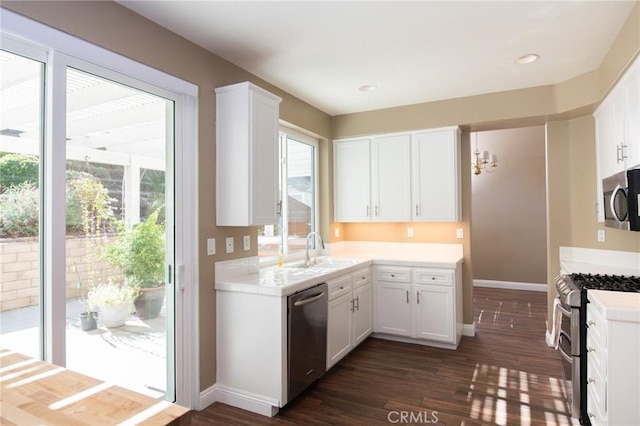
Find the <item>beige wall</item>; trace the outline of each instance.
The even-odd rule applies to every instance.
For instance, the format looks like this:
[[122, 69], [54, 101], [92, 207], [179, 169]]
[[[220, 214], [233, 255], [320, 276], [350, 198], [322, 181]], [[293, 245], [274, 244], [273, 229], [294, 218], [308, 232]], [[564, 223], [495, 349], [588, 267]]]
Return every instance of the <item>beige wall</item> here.
[[[325, 140], [322, 144], [320, 153], [326, 163], [326, 140], [330, 135], [330, 117], [326, 114], [167, 30], [136, 14], [114, 2], [104, 1], [37, 2], [33, 1], [3, 1], [2, 6], [93, 43], [193, 83], [199, 87], [198, 111], [198, 163], [199, 173], [198, 188], [199, 218], [198, 231], [199, 235], [200, 357], [200, 386], [203, 390], [213, 385], [216, 379], [214, 263], [220, 260], [256, 254], [257, 233], [255, 228], [218, 228], [215, 224], [215, 118], [215, 103], [214, 88], [249, 80], [283, 98], [280, 108], [281, 118], [287, 122], [311, 132]], [[232, 255], [224, 255], [223, 242], [228, 235], [235, 239], [235, 247], [241, 247], [242, 235], [252, 235], [252, 252], [237, 251]], [[210, 237], [216, 237], [218, 256], [206, 256], [206, 239]], [[325, 203], [329, 193], [323, 189], [320, 194]], [[327, 181], [327, 172], [321, 174], [321, 182]]]
[[471, 240], [471, 254], [474, 260], [473, 279], [546, 284], [546, 201], [545, 178], [545, 131], [544, 126], [522, 128], [472, 133], [472, 149], [474, 149], [476, 134], [480, 151], [487, 150], [498, 156], [499, 166], [493, 174], [484, 172], [471, 178], [473, 214], [471, 220], [472, 233]]
[[[215, 315], [214, 262], [230, 258], [225, 255], [206, 256], [206, 237], [217, 237], [219, 253], [223, 252], [221, 243], [227, 235], [234, 237], [239, 248], [242, 235], [252, 235], [252, 247], [256, 247], [256, 233], [254, 228], [216, 228], [215, 223], [215, 126], [215, 106], [213, 88], [242, 81], [249, 80], [283, 97], [281, 116], [283, 120], [307, 130], [324, 139], [453, 125], [464, 125], [463, 143], [463, 224], [465, 230], [464, 301], [464, 323], [474, 320], [471, 303], [470, 204], [469, 131], [540, 125], [551, 119], [570, 119], [589, 114], [623, 69], [638, 51], [640, 44], [638, 38], [640, 9], [637, 5], [600, 69], [557, 85], [463, 98], [343, 116], [331, 117], [260, 79], [113, 2], [37, 2], [3, 1], [2, 6], [198, 85], [200, 92], [198, 105], [199, 197], [199, 223], [200, 359], [200, 386], [203, 391], [215, 383]], [[333, 223], [331, 147], [325, 139], [320, 148], [321, 220], [323, 238], [333, 234], [333, 227], [344, 228], [342, 235], [359, 240], [372, 232], [387, 240], [401, 240], [398, 231], [391, 228], [370, 229]], [[566, 163], [569, 157], [556, 155], [568, 150], [569, 136], [584, 128], [569, 120], [551, 125], [552, 140], [547, 142], [547, 150], [553, 151], [549, 162]], [[557, 258], [557, 246], [564, 234], [572, 221], [566, 218], [565, 205], [549, 208], [551, 236], [549, 252], [549, 271], [554, 270], [553, 259]], [[412, 241], [451, 242], [453, 229], [460, 225], [436, 227], [426, 224], [424, 228], [415, 226], [417, 237]], [[636, 234], [609, 241], [605, 247], [619, 250], [634, 246]], [[566, 183], [564, 170], [551, 170], [552, 187]], [[571, 234], [592, 235], [591, 230], [571, 229]], [[235, 252], [234, 257], [252, 255], [256, 252]], [[592, 144], [584, 150], [593, 150]]]

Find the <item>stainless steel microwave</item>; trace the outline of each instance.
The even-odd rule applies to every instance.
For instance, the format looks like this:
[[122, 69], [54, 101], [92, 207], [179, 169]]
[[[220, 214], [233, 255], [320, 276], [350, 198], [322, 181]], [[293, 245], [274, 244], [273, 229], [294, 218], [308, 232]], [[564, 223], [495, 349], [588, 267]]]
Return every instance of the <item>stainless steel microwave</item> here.
[[607, 178], [603, 179], [603, 204], [604, 210], [605, 226], [632, 231], [640, 231], [640, 169], [634, 169], [617, 173]]

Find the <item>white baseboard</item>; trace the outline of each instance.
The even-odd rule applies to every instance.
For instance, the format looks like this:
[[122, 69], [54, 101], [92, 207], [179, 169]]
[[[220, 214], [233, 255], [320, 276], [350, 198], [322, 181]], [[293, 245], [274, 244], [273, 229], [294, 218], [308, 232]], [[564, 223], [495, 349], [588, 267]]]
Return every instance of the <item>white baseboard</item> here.
[[237, 389], [222, 385], [215, 384], [200, 393], [200, 410], [204, 409], [215, 402], [219, 402], [259, 414], [264, 416], [271, 417], [275, 416], [279, 410], [279, 402], [275, 400], [258, 395], [245, 392]]
[[416, 339], [408, 337], [391, 335], [382, 333], [372, 333], [370, 337], [386, 340], [394, 341], [403, 343], [407, 343], [440, 348], [447, 349], [456, 350], [459, 344], [452, 344], [421, 339]]
[[547, 292], [547, 284], [533, 283], [513, 282], [505, 281], [483, 280], [477, 280], [473, 279], [473, 287], [484, 287], [495, 288], [508, 289], [519, 290], [532, 291]]
[[471, 337], [475, 336], [475, 321], [471, 324], [463, 324], [463, 328], [462, 333], [463, 336], [467, 336]]

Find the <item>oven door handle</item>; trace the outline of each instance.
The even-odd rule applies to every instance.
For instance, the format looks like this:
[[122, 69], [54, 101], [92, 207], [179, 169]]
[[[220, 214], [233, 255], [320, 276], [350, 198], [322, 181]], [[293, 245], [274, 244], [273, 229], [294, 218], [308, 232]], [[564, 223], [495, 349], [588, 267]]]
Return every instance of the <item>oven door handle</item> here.
[[558, 309], [566, 316], [571, 316], [571, 314], [570, 310], [566, 309], [562, 304], [563, 303], [561, 303], [557, 305]]
[[562, 348], [562, 344], [563, 340], [567, 340], [569, 343], [571, 342], [569, 338], [565, 332], [561, 331], [559, 336], [558, 349], [561, 355], [567, 362], [571, 363], [573, 362], [572, 357], [572, 356], [565, 353]]

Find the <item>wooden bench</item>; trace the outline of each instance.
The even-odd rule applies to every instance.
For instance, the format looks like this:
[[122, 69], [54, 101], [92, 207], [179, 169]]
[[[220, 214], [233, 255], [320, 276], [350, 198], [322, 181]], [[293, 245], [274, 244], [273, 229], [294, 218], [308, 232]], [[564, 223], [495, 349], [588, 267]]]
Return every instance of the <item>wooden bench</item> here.
[[0, 349], [0, 424], [5, 425], [165, 425], [190, 425], [190, 409], [162, 400], [157, 399], [98, 380], [53, 364], [33, 359], [25, 355], [4, 349]]

